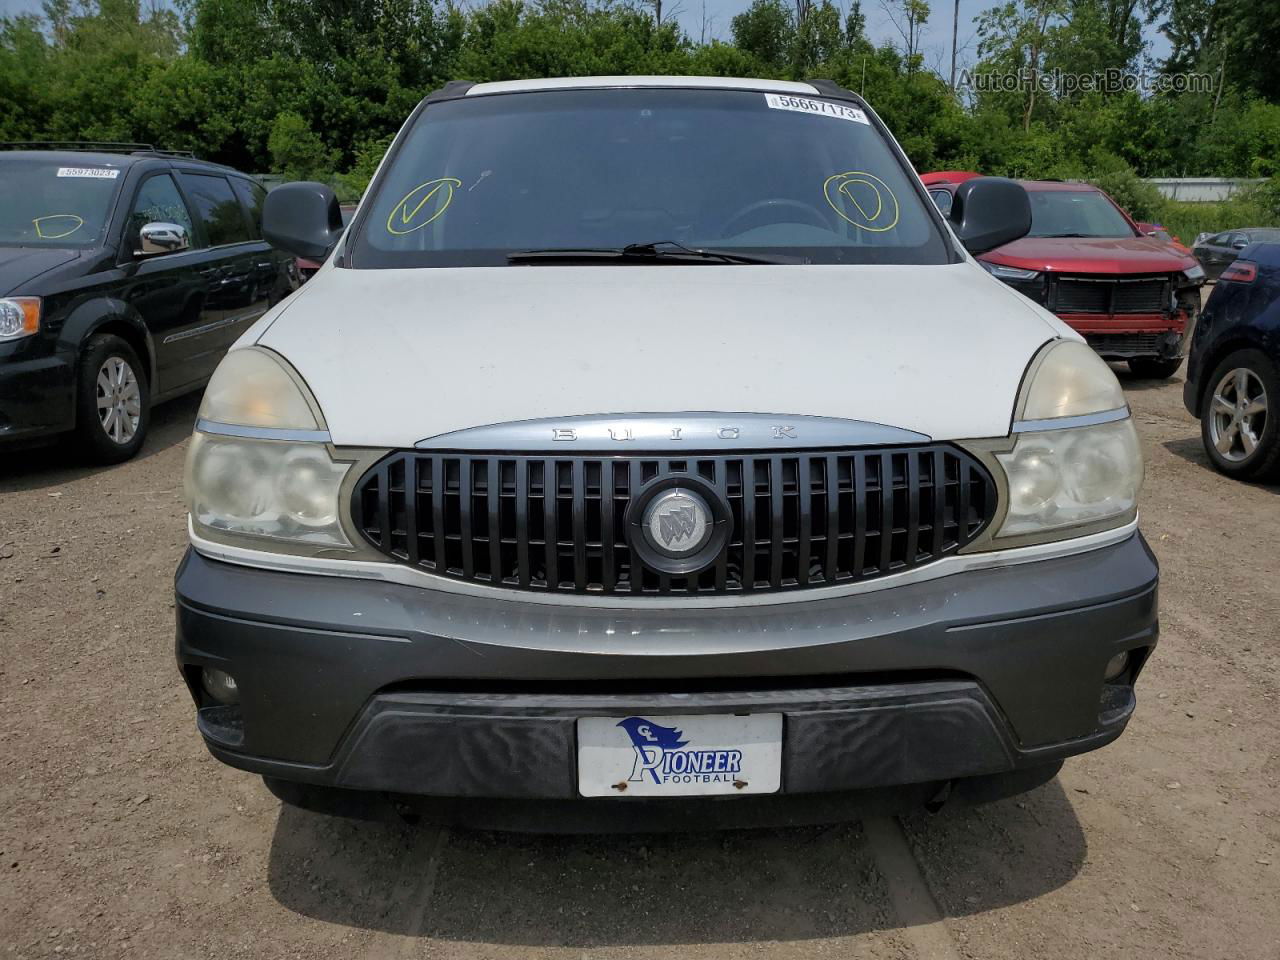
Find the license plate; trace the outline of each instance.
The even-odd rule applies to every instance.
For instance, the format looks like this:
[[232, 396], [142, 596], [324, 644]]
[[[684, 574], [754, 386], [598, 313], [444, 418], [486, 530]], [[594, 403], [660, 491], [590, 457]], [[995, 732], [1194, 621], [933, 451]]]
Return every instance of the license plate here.
[[584, 796], [675, 796], [771, 793], [779, 790], [782, 746], [782, 715], [777, 713], [741, 715], [714, 715], [590, 717], [577, 719], [579, 792]]

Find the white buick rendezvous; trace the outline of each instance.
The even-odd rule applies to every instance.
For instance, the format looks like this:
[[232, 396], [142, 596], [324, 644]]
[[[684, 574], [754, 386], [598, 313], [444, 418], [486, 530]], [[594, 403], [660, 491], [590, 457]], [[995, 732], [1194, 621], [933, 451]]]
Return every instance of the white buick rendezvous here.
[[263, 229], [276, 246], [325, 263], [311, 282], [261, 319], [225, 358], [207, 390], [187, 459], [191, 546], [177, 573], [177, 658], [209, 750], [295, 804], [354, 813], [383, 808], [510, 828], [627, 830], [844, 818], [875, 805], [987, 799], [1050, 779], [1065, 759], [1119, 737], [1135, 708], [1134, 684], [1157, 639], [1157, 567], [1136, 525], [1142, 459], [1117, 380], [1066, 325], [988, 275], [972, 258], [1028, 231], [1027, 196], [1007, 179], [965, 182], [944, 221], [885, 126], [859, 97], [830, 84], [699, 78], [619, 77], [450, 85], [426, 98], [403, 126], [345, 233], [333, 193], [319, 183], [289, 183], [267, 197]]

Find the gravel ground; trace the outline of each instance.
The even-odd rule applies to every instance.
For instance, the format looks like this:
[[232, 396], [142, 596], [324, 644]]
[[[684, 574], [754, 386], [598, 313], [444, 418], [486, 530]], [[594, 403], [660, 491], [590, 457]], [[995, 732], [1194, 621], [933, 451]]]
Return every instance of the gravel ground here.
[[180, 469], [196, 403], [187, 399], [158, 410], [153, 435], [138, 460], [107, 470], [77, 468], [50, 451], [0, 458], [0, 955], [164, 958], [505, 957], [1027, 957], [1280, 958], [1280, 488], [1241, 485], [1211, 472], [1180, 400], [1181, 382], [1127, 381], [1149, 463], [1142, 525], [1162, 563], [1162, 641], [1139, 686], [1140, 708], [1126, 735], [1112, 747], [1068, 762], [1059, 778], [1029, 795], [985, 807], [822, 828], [661, 837], [539, 838], [348, 822], [282, 808], [254, 777], [225, 768], [205, 754], [172, 659], [172, 574], [185, 545]]

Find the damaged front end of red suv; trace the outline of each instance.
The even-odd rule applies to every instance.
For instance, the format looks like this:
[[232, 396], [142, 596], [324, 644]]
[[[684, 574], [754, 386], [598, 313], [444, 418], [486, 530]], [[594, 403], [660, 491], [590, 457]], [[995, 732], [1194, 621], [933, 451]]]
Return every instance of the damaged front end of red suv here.
[[[1126, 361], [1138, 376], [1170, 377], [1179, 369], [1199, 306], [1204, 273], [1195, 259], [1144, 233], [1109, 196], [1092, 185], [1051, 181], [1021, 181], [1031, 201], [1033, 228], [1026, 237], [983, 255], [978, 259], [992, 274], [1069, 323], [1104, 359]], [[953, 175], [933, 174], [922, 178], [936, 203], [946, 206], [957, 182]]]

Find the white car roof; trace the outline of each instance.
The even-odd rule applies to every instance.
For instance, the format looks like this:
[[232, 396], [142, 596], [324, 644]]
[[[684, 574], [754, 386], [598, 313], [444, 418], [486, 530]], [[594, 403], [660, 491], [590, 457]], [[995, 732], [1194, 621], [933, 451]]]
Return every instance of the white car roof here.
[[597, 76], [599, 77], [545, 78], [479, 83], [467, 90], [467, 96], [550, 90], [588, 88], [685, 87], [720, 89], [740, 89], [812, 96], [819, 93], [811, 84], [800, 82], [743, 78], [680, 76]]

